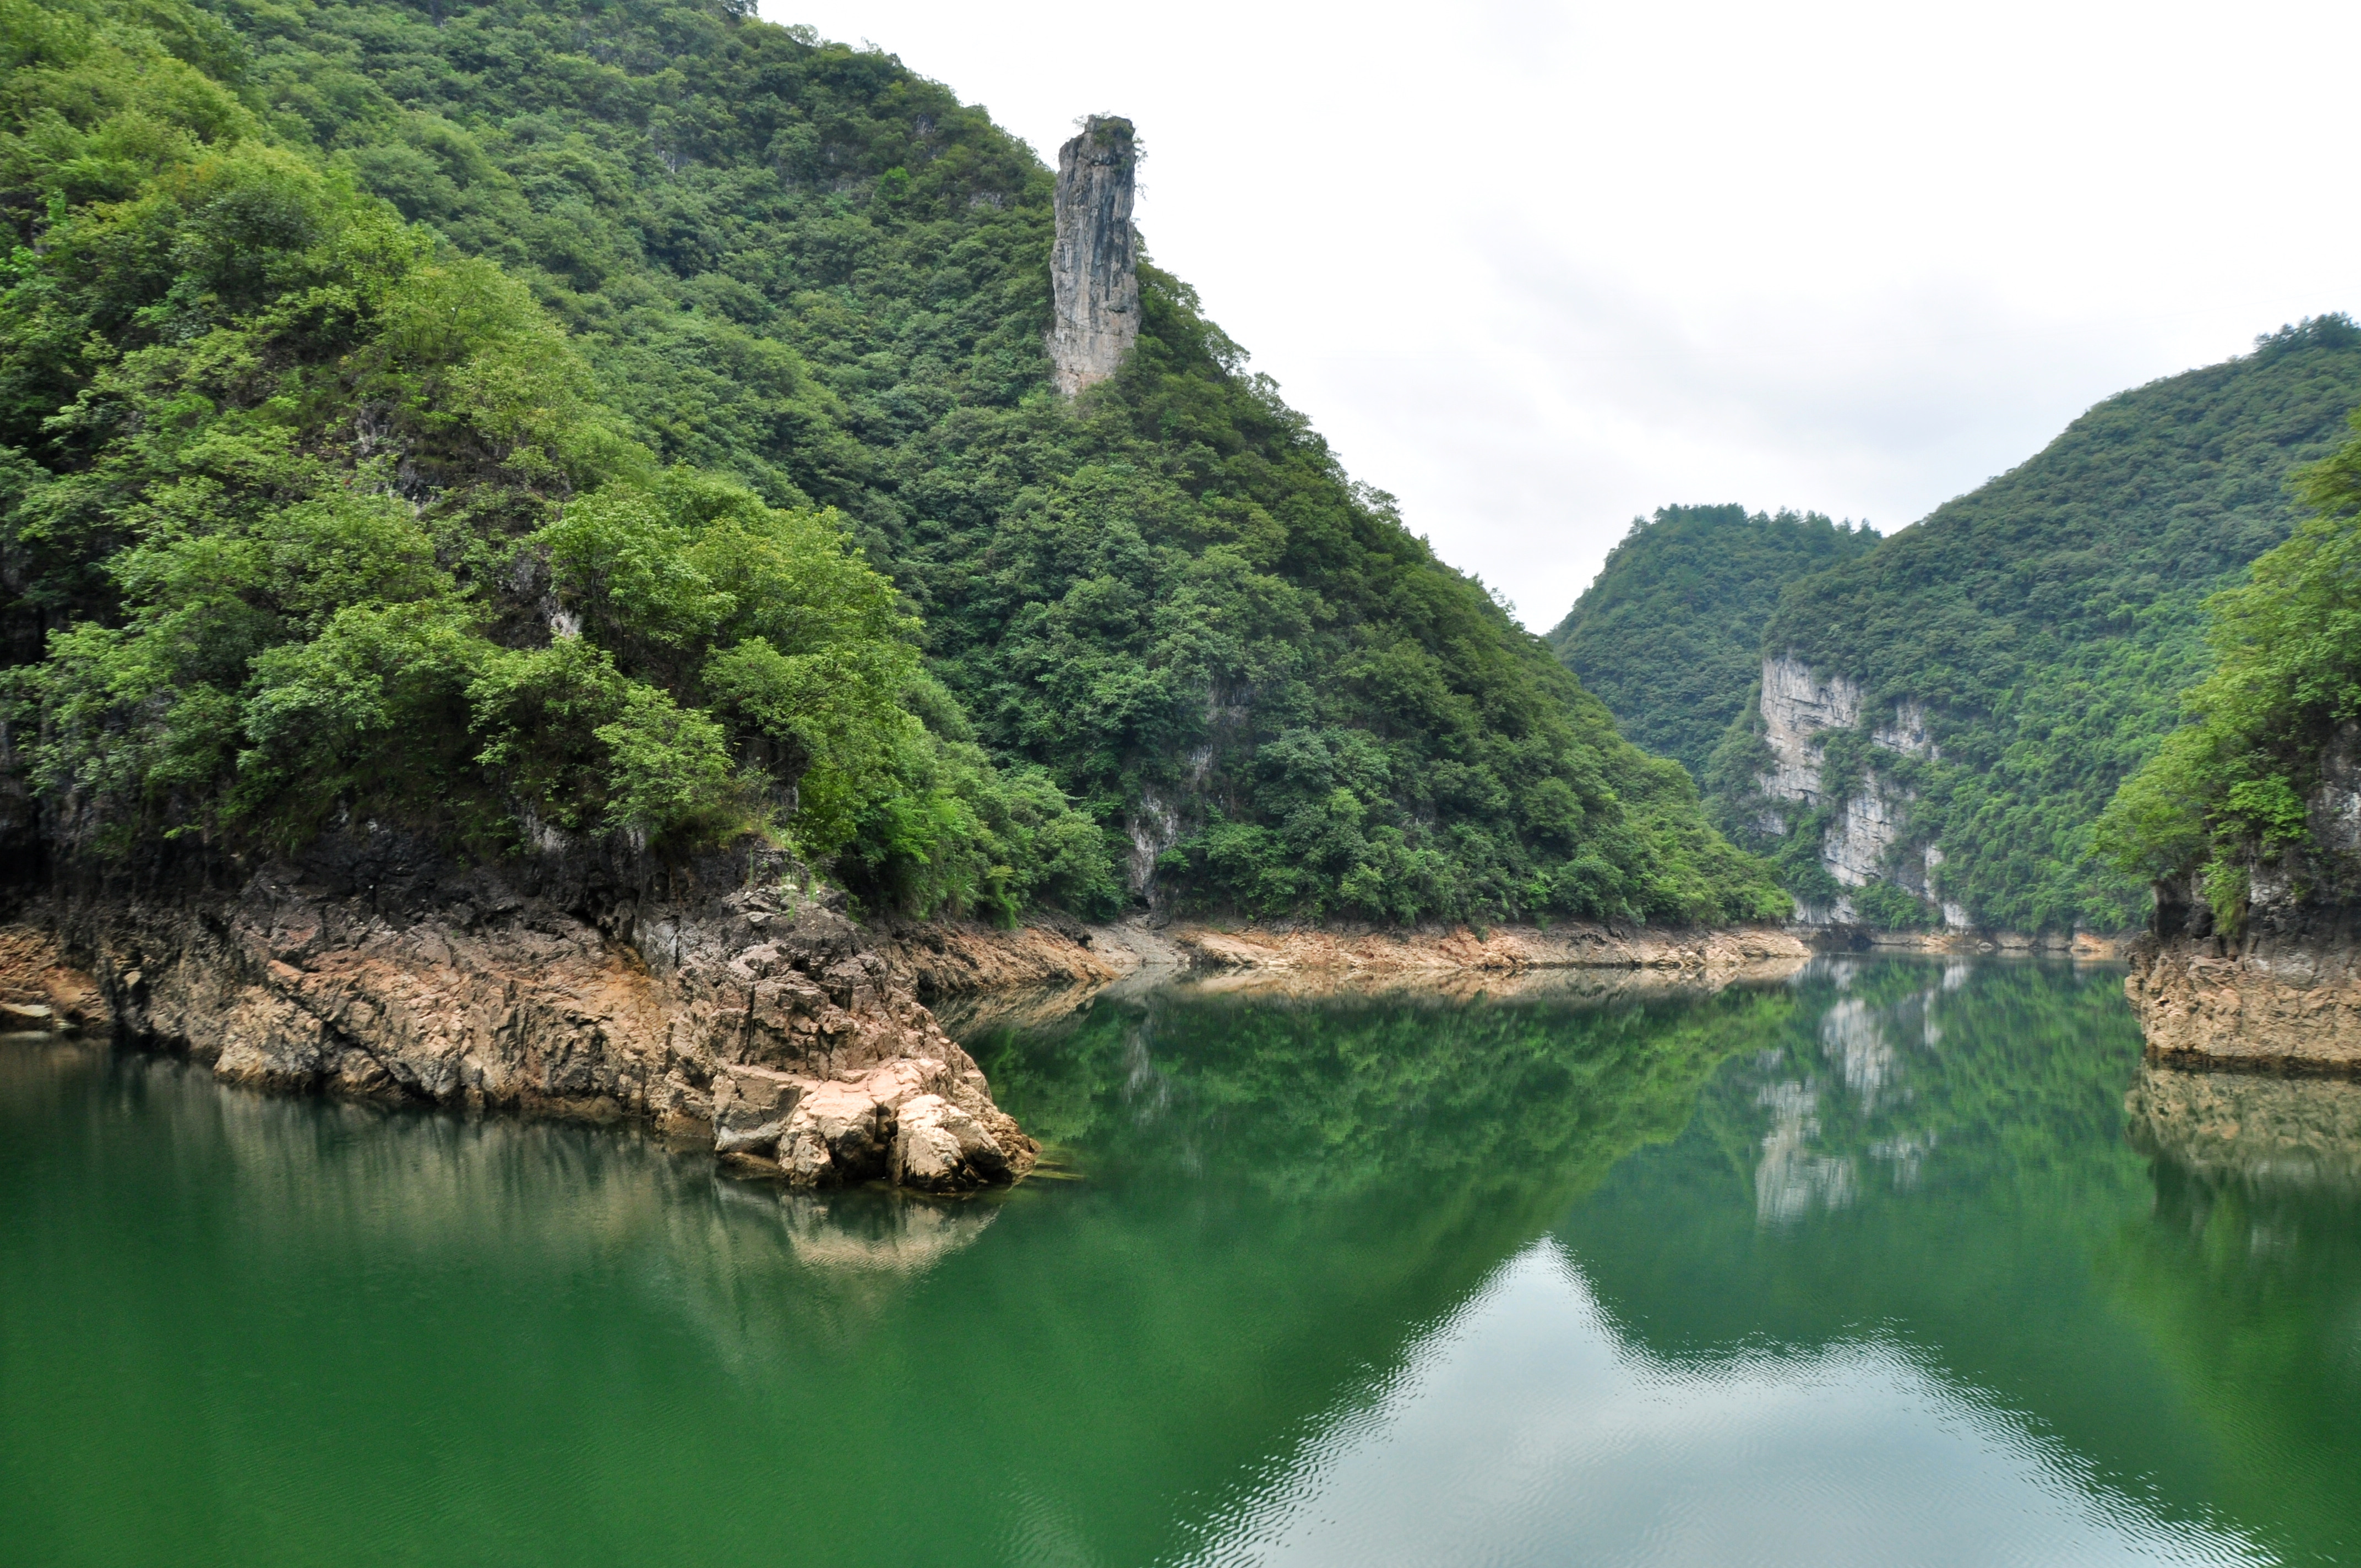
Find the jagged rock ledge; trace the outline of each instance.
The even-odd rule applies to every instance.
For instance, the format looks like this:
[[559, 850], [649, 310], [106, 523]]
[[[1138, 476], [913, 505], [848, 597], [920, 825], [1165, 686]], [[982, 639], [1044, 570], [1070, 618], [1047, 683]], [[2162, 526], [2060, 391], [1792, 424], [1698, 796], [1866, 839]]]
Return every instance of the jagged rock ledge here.
[[493, 865], [456, 863], [401, 834], [360, 828], [328, 836], [294, 861], [147, 867], [137, 881], [93, 874], [62, 880], [23, 910], [0, 943], [0, 998], [114, 1033], [118, 1039], [206, 1060], [222, 1080], [278, 1089], [606, 1121], [642, 1118], [674, 1135], [705, 1137], [739, 1170], [814, 1187], [881, 1179], [945, 1192], [1013, 1179], [1029, 1169], [1038, 1149], [993, 1101], [983, 1075], [841, 913], [812, 896], [786, 856], [740, 850], [682, 865], [580, 850]]
[[2266, 932], [2237, 939], [2182, 936], [2142, 938], [2132, 945], [2125, 990], [2153, 1059], [2180, 1065], [2243, 1068], [2281, 1072], [2361, 1075], [2361, 934]]

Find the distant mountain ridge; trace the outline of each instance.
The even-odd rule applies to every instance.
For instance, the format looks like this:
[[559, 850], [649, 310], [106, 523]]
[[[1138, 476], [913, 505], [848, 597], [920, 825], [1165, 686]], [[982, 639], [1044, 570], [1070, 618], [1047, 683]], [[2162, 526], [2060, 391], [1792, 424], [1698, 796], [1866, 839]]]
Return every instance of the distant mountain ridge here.
[[2115, 790], [2180, 722], [2180, 694], [2205, 669], [2202, 604], [2290, 533], [2304, 510], [2288, 491], [2290, 470], [2333, 452], [2361, 394], [2361, 328], [2335, 314], [2266, 335], [2251, 354], [2117, 394], [2079, 418], [2038, 455], [1850, 560], [1787, 588], [1764, 630], [1752, 696], [1707, 764], [1702, 782], [1716, 819], [1739, 841], [1774, 856], [1788, 887], [1815, 917], [1881, 927], [2123, 931], [2146, 916], [2147, 886], [2093, 854], [2092, 826]]
[[1758, 663], [1762, 636], [1785, 585], [1867, 552], [1879, 539], [1866, 525], [1839, 524], [1818, 513], [1748, 513], [1741, 505], [1661, 507], [1652, 518], [1636, 518], [1591, 585], [1545, 640], [1590, 692], [1606, 704], [1627, 737], [1651, 751], [1674, 758], [1697, 775], [1742, 707]]

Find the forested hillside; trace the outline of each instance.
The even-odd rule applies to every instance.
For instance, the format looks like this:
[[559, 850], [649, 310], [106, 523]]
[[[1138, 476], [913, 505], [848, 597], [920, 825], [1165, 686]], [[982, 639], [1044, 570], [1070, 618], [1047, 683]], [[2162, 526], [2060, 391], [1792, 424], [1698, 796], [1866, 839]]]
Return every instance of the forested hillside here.
[[1714, 748], [1743, 707], [1759, 665], [1762, 633], [1786, 584], [1867, 552], [1879, 537], [1866, 526], [1839, 525], [1818, 514], [1752, 514], [1735, 505], [1660, 508], [1652, 519], [1637, 519], [1567, 615], [1545, 638], [1587, 689], [1607, 705], [1625, 736], [1657, 754], [1672, 757], [1700, 776]]
[[276, 4], [269, 0], [18, 0], [7, 5], [0, 177], [16, 246], [0, 314], [12, 763], [56, 847], [109, 853], [165, 835], [292, 842], [348, 809], [413, 819], [495, 854], [536, 834], [616, 832], [681, 844], [776, 831], [879, 905], [1007, 913], [1038, 901], [1104, 914], [1149, 883], [1180, 904], [1310, 916], [1728, 919], [1784, 911], [1764, 869], [1709, 829], [1685, 774], [1620, 740], [1607, 713], [1475, 583], [1440, 565], [1380, 496], [1360, 488], [1172, 278], [1144, 269], [1140, 342], [1119, 378], [1071, 406], [1047, 385], [1050, 176], [1030, 151], [887, 55], [824, 43], [719, 4]]
[[2321, 318], [2259, 340], [2253, 354], [2123, 393], [2092, 409], [2035, 458], [1892, 536], [1865, 556], [1810, 578], [1786, 594], [1766, 630], [1762, 650], [1860, 689], [1858, 724], [1816, 739], [1817, 789], [1807, 797], [1764, 795], [1774, 761], [1759, 705], [1736, 726], [1709, 765], [1706, 783], [1719, 819], [1782, 860], [1790, 887], [1808, 903], [1828, 905], [1844, 891], [1831, 873], [1839, 842], [1883, 856], [1883, 872], [1848, 894], [1863, 917], [1891, 924], [1933, 923], [1938, 901], [1975, 925], [1993, 928], [2125, 930], [2145, 915], [2146, 883], [2095, 854], [2092, 826], [2122, 780], [2155, 752], [2180, 720], [2179, 695], [2205, 667], [2202, 605], [2292, 531], [2303, 510], [2288, 487], [2291, 468], [2331, 453], [2361, 394], [2361, 331], [2342, 316]]
[[[2298, 473], [2296, 493], [2313, 511], [2290, 538], [2254, 562], [2245, 581], [2208, 601], [2206, 635], [2213, 665], [2182, 701], [2190, 718], [2120, 788], [2099, 824], [2100, 849], [2122, 872], [2146, 879], [2191, 879], [2211, 906], [2217, 930], [2231, 934], [2243, 924], [2256, 870], [2296, 871], [2289, 892], [2300, 898], [2350, 898], [2354, 835], [2348, 807], [2322, 786], [2350, 793], [2352, 777], [2327, 778], [2332, 766], [2352, 767], [2349, 727], [2361, 718], [2361, 413], [2356, 413], [2352, 436], [2330, 458]], [[2340, 731], [2349, 741], [2338, 758]]]

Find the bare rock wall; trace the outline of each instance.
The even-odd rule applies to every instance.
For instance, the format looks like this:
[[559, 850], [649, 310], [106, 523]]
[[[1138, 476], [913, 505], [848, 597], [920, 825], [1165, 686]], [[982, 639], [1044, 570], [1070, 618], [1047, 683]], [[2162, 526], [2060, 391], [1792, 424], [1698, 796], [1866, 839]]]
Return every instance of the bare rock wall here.
[[1049, 345], [1058, 389], [1069, 397], [1113, 376], [1137, 338], [1139, 327], [1137, 239], [1132, 225], [1137, 157], [1134, 128], [1128, 119], [1092, 115], [1081, 133], [1061, 147], [1054, 197], [1055, 236], [1052, 258], [1053, 323]]

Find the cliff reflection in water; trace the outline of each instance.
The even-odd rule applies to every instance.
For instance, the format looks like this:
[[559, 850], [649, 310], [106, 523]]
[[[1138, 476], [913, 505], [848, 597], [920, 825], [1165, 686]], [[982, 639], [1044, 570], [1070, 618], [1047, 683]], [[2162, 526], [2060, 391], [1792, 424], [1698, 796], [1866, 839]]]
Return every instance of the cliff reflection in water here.
[[1833, 959], [1784, 981], [1678, 993], [1529, 983], [1513, 995], [1321, 997], [1205, 987], [1044, 1002], [968, 1036], [1001, 1101], [1050, 1145], [1049, 1179], [956, 1203], [866, 1190], [801, 1198], [717, 1179], [709, 1157], [617, 1131], [400, 1113], [226, 1091], [178, 1064], [45, 1047], [0, 1048], [0, 1524], [38, 1561], [416, 1562], [454, 1540], [500, 1541], [504, 1560], [621, 1561], [677, 1537], [702, 1561], [929, 1563], [1551, 1560], [1670, 1561], [1722, 1530], [1736, 1561], [1904, 1561], [1927, 1530], [2034, 1554], [2245, 1561], [2351, 1539], [2347, 1489], [2321, 1478], [2354, 1473], [2355, 1234], [2344, 1156], [2269, 1137], [2267, 1178], [2246, 1152], [2265, 1125], [2348, 1125], [2346, 1112], [2228, 1110], [2231, 1084], [2135, 1147], [2125, 1113], [2188, 1087], [2143, 1075], [2115, 971]]
[[1707, 1086], [1681, 1138], [1628, 1160], [1556, 1228], [1619, 1336], [1672, 1369], [1737, 1365], [1763, 1354], [1806, 1359], [1883, 1344], [1981, 1405], [2014, 1414], [2029, 1442], [2069, 1457], [2091, 1492], [2271, 1558], [2361, 1562], [2361, 1083], [2179, 1072], [2143, 1065], [2114, 970], [1998, 963], [1836, 962], [1819, 964], [1805, 986], [1830, 985], [1814, 1050], [1734, 1059]]

